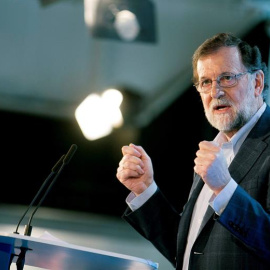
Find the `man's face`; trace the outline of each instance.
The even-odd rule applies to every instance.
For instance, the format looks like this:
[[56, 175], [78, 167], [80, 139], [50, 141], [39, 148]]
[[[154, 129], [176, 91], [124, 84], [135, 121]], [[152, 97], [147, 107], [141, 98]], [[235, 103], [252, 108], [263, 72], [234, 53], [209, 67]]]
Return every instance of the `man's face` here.
[[217, 52], [199, 59], [197, 63], [197, 72], [199, 81], [207, 79], [212, 80], [212, 88], [209, 93], [200, 93], [206, 116], [211, 125], [217, 129], [231, 135], [231, 136], [245, 124], [255, 113], [262, 104], [262, 99], [255, 90], [256, 86], [256, 73], [252, 74], [248, 73], [239, 77], [238, 82], [233, 86], [229, 88], [223, 88], [218, 85], [216, 80], [218, 76], [224, 73], [230, 73], [237, 74], [248, 71], [247, 69], [243, 64], [238, 49], [235, 47], [222, 47]]

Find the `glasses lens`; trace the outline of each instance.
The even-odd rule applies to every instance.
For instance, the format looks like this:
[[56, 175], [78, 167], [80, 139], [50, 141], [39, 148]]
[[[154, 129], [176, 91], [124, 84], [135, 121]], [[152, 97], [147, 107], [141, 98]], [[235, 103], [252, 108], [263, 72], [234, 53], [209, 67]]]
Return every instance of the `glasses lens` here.
[[219, 77], [218, 82], [221, 87], [228, 87], [233, 86], [236, 82], [236, 75], [234, 74], [224, 74]]
[[210, 79], [205, 79], [207, 80], [203, 80], [199, 82], [196, 86], [198, 91], [201, 92], [207, 92], [211, 90], [212, 82]]

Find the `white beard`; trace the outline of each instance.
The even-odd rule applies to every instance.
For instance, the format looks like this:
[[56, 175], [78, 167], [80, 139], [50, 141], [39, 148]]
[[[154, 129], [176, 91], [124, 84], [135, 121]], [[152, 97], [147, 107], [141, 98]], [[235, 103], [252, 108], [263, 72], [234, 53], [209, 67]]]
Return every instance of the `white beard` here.
[[[227, 132], [238, 130], [249, 121], [256, 112], [258, 108], [254, 104], [254, 96], [246, 96], [241, 104], [240, 103], [238, 108], [229, 100], [225, 97], [218, 99], [213, 100], [211, 105], [208, 111], [205, 110], [206, 117], [210, 124], [215, 128], [220, 131]], [[218, 114], [213, 114], [213, 108], [218, 105], [230, 105], [230, 113]]]

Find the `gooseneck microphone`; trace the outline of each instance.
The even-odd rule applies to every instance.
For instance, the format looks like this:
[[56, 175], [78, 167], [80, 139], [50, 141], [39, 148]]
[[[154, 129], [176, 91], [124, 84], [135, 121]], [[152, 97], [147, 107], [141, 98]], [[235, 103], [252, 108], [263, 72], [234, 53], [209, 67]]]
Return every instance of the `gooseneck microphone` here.
[[64, 154], [57, 162], [51, 170], [51, 172], [45, 180], [35, 196], [24, 213], [19, 221], [15, 231], [14, 233], [19, 234], [18, 231], [19, 226], [26, 214], [33, 205], [36, 200], [49, 181], [52, 177], [53, 175], [57, 173], [57, 172], [60, 168], [64, 158]]
[[77, 145], [73, 144], [72, 144], [66, 155], [63, 155], [57, 162], [51, 170], [51, 172], [45, 180], [35, 196], [26, 210], [19, 221], [15, 231], [14, 233], [19, 234], [18, 231], [19, 226], [26, 214], [33, 205], [39, 196], [42, 191], [50, 180], [53, 176], [53, 178], [50, 184], [45, 192], [41, 198], [35, 209], [32, 213], [29, 219], [28, 223], [25, 227], [24, 235], [30, 236], [32, 231], [31, 221], [32, 221], [34, 215], [46, 197], [48, 193], [57, 179], [63, 169], [70, 161], [77, 149]]

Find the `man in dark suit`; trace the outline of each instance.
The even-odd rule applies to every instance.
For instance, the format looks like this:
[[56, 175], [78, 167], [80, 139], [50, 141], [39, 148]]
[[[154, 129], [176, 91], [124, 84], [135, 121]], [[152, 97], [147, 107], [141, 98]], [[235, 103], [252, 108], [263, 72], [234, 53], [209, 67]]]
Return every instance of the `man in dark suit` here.
[[[251, 270], [270, 270], [270, 109], [265, 102], [265, 92], [268, 88], [266, 64], [262, 63], [259, 49], [250, 45], [238, 38], [226, 33], [220, 33], [205, 41], [195, 52], [193, 56], [193, 78], [194, 84], [201, 97], [206, 117], [211, 125], [220, 131], [213, 141], [202, 141], [196, 154], [194, 170], [194, 178], [188, 201], [185, 205], [182, 213], [177, 213], [164, 196], [155, 183], [152, 164], [150, 158], [142, 147], [132, 144], [122, 147], [123, 157], [120, 162], [117, 171], [117, 179], [128, 188], [131, 192], [127, 198], [127, 202], [129, 206], [123, 216], [133, 227], [147, 239], [174, 265], [177, 270], [232, 270], [236, 269]], [[175, 177], [181, 179], [181, 168], [179, 167]]]

